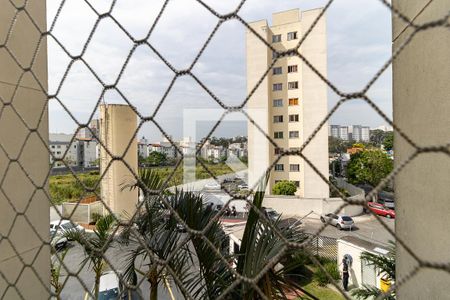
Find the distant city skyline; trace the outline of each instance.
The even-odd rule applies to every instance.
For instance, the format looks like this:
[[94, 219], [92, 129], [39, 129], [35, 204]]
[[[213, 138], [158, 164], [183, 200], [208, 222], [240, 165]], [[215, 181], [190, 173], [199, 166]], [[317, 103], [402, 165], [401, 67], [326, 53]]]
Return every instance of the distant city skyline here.
[[[391, 54], [391, 13], [380, 1], [334, 1], [327, 12], [328, 50], [328, 79], [343, 92], [355, 92], [361, 90], [388, 59]], [[192, 71], [219, 99], [228, 105], [239, 105], [246, 97], [245, 27], [235, 20], [223, 23]], [[168, 5], [159, 23], [150, 37], [150, 42], [176, 69], [184, 69], [188, 67], [216, 24], [218, 20], [196, 1], [172, 0]], [[149, 48], [140, 46], [133, 54], [117, 87], [138, 110], [143, 116], [150, 116], [153, 112], [173, 78], [173, 72], [165, 66]], [[106, 18], [101, 21], [83, 57], [93, 70], [107, 83], [114, 82], [133, 45], [123, 32], [118, 29], [110, 19]], [[191, 77], [178, 77], [154, 119], [176, 140], [183, 137], [181, 116], [184, 108], [221, 108]], [[84, 65], [79, 61], [74, 63], [58, 95], [60, 100], [80, 123], [86, 123], [101, 95], [102, 87]], [[60, 42], [74, 55], [79, 54], [95, 21], [95, 16], [83, 2], [68, 1], [62, 10], [53, 32]], [[132, 5], [119, 1], [113, 11], [114, 17], [137, 38], [145, 36], [153, 21], [163, 1], [145, 1], [141, 0]], [[323, 6], [327, 1], [292, 1], [247, 0], [239, 14], [246, 21], [268, 19], [273, 12], [296, 8], [304, 10]], [[369, 105], [360, 100], [352, 100], [341, 106], [331, 118], [329, 124], [365, 124], [372, 128], [387, 124]], [[48, 42], [49, 64], [49, 94], [55, 93], [70, 60], [55, 41], [50, 38]], [[379, 106], [388, 117], [392, 118], [392, 104], [391, 71], [389, 67], [368, 92], [368, 96]], [[49, 104], [50, 132], [73, 133], [77, 125], [54, 99]], [[242, 122], [222, 123], [213, 135], [229, 137], [237, 135], [246, 135], [246, 122], [243, 117]], [[149, 140], [158, 141], [163, 134], [150, 122], [143, 125], [138, 136], [145, 135]], [[232, 11], [240, 1], [205, 1], [222, 13]], [[103, 98], [106, 103], [125, 103], [117, 91], [108, 89]], [[50, 26], [60, 2], [53, 0], [48, 2], [48, 21]], [[213, 122], [199, 126], [198, 135], [206, 135], [213, 126]], [[340, 99], [329, 89], [329, 110]], [[106, 11], [108, 1], [92, 3], [100, 11]]]

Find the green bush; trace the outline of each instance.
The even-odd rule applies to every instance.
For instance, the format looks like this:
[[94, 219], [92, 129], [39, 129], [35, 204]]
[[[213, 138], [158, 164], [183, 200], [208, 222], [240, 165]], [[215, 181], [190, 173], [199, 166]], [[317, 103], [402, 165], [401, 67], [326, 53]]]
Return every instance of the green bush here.
[[271, 192], [275, 195], [294, 195], [297, 190], [297, 187], [294, 182], [286, 180], [282, 180], [282, 181], [276, 183], [273, 188]]
[[326, 272], [324, 272], [321, 268], [317, 268], [316, 272], [314, 274], [314, 278], [320, 286], [324, 286], [330, 283], [331, 283], [331, 281], [327, 275], [328, 273], [334, 281], [335, 280], [339, 280], [340, 278], [340, 272], [339, 270], [336, 262], [328, 262], [324, 264], [324, 268]]

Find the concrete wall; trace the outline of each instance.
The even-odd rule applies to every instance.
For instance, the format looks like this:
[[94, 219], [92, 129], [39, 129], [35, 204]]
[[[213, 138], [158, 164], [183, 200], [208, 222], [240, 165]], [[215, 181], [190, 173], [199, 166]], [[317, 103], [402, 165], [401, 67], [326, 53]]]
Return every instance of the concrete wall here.
[[[137, 140], [135, 136], [137, 125], [137, 117], [134, 111], [129, 106], [125, 105], [110, 104], [100, 106], [100, 139], [113, 156], [121, 156], [125, 154], [122, 160], [115, 160], [107, 170], [107, 167], [111, 160], [111, 156], [106, 152], [105, 148], [101, 147], [100, 160], [100, 173], [106, 172], [101, 183], [101, 195], [103, 200], [115, 214], [123, 217], [127, 216], [131, 217], [134, 213], [138, 199], [138, 190], [122, 190], [122, 184], [129, 182], [135, 182], [135, 176], [127, 167], [123, 161], [129, 164], [135, 174], [137, 174], [138, 163], [137, 152]], [[128, 144], [130, 145], [127, 151]]]
[[[49, 170], [47, 96], [47, 46], [45, 38], [41, 41], [40, 48], [37, 49], [40, 34], [23, 10], [13, 23], [13, 19], [17, 11], [8, 0], [0, 0], [0, 45], [4, 44], [12, 24], [11, 34], [6, 45], [21, 66], [16, 63], [4, 47], [0, 46], [0, 181], [1, 189], [0, 195], [0, 294], [3, 299], [48, 299], [50, 286], [50, 248], [43, 243], [49, 241], [49, 202], [42, 189], [47, 189], [46, 176]], [[45, 1], [31, 0], [26, 3], [26, 9], [41, 31], [46, 31], [46, 10]], [[24, 73], [22, 69], [31, 67], [38, 81], [28, 72]], [[44, 141], [40, 140], [36, 132], [40, 134]], [[30, 134], [30, 128], [37, 131]], [[38, 53], [33, 61], [34, 52]]]
[[[335, 212], [345, 203], [341, 198], [306, 198], [295, 196], [266, 195], [264, 199], [263, 205], [274, 209], [285, 216], [293, 216], [302, 217], [314, 211], [309, 217], [314, 218], [319, 218], [321, 214]], [[344, 180], [340, 178], [337, 178], [337, 187], [344, 188], [352, 195], [348, 198], [355, 200], [364, 200], [364, 190], [356, 187], [348, 183]], [[339, 213], [351, 216], [355, 216], [360, 215], [363, 211], [363, 207], [359, 205], [350, 205], [343, 208]]]
[[[381, 254], [370, 250], [350, 242], [338, 238], [337, 243], [338, 247], [337, 248], [338, 255], [337, 256], [337, 262], [339, 266], [340, 271], [342, 272], [342, 266], [341, 264], [345, 254], [347, 254], [351, 256], [353, 260], [352, 264], [349, 268], [349, 288], [351, 289], [360, 287], [364, 284], [374, 285], [374, 282], [363, 282], [362, 269], [362, 263], [360, 257], [361, 254], [366, 251], [374, 254], [381, 255]], [[375, 277], [375, 285], [380, 289], [380, 280], [382, 276], [377, 274]], [[374, 273], [378, 270], [373, 269]], [[366, 268], [365, 270], [370, 271]]]
[[[313, 132], [325, 118], [328, 112], [327, 91], [327, 85], [304, 63], [302, 66], [302, 85], [303, 119], [303, 136], [305, 141]], [[326, 78], [327, 76], [327, 47], [326, 24], [326, 14], [318, 22], [301, 47], [300, 51], [311, 64]], [[321, 129], [304, 150], [303, 154], [308, 158], [326, 179], [329, 175], [328, 150], [328, 126], [326, 122]], [[309, 198], [325, 198], [329, 197], [329, 189], [327, 183], [304, 161], [303, 172], [304, 197]], [[321, 8], [302, 12], [301, 16], [302, 28], [302, 37], [323, 10]]]
[[[394, 122], [400, 128], [416, 143], [421, 146], [442, 145], [450, 141], [450, 83], [450, 36], [448, 28], [439, 27], [418, 33], [393, 63], [393, 102]], [[450, 240], [448, 230], [450, 226], [450, 207], [449, 203], [450, 187], [449, 175], [450, 165], [450, 158], [444, 154], [426, 153], [420, 155], [397, 175], [395, 183], [396, 205], [396, 235], [403, 240], [414, 252], [417, 256], [427, 262], [450, 263]], [[398, 288], [398, 299], [449, 299], [448, 284], [450, 280], [450, 273], [431, 269], [421, 269], [417, 275], [411, 278]], [[436, 0], [432, 2], [425, 0], [393, 0], [394, 7], [418, 24], [429, 22], [442, 18], [450, 11], [450, 0]], [[397, 279], [402, 280], [418, 264], [398, 243]], [[393, 16], [393, 51], [403, 44], [413, 30], [402, 21]], [[396, 132], [394, 141], [395, 157], [395, 166], [398, 166], [415, 151]], [[417, 220], [425, 218], [427, 226]]]

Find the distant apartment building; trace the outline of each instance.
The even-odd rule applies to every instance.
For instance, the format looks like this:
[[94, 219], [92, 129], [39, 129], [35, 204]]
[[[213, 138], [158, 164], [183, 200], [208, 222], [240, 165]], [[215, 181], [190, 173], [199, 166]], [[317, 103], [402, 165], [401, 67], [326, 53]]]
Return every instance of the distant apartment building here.
[[[247, 62], [247, 91], [253, 93], [247, 104], [250, 117], [259, 125], [258, 129], [252, 122], [248, 123], [249, 184], [254, 185], [283, 150], [298, 150], [327, 115], [327, 86], [299, 57], [287, 55], [280, 58], [275, 62], [267, 76], [260, 81], [262, 76], [271, 65], [276, 56], [251, 30], [247, 30], [246, 36]], [[278, 51], [283, 51], [294, 48], [304, 36], [323, 10], [322, 8], [305, 11], [295, 9], [273, 14], [271, 27], [265, 19], [250, 23], [251, 28]], [[267, 192], [271, 193], [273, 187], [279, 180], [291, 180], [298, 186], [297, 195], [303, 197], [324, 198], [329, 196], [329, 188], [322, 178], [300, 156], [283, 156], [271, 169]], [[323, 77], [327, 77], [326, 18], [322, 16], [302, 44], [299, 50]], [[327, 124], [325, 124], [302, 152], [320, 173], [323, 177], [328, 178], [328, 147]], [[271, 144], [260, 129], [269, 135], [279, 148]], [[260, 82], [258, 89], [252, 90]]]
[[[50, 155], [50, 162], [54, 168], [77, 167], [89, 168], [97, 165], [98, 154], [97, 153], [97, 142], [91, 138], [81, 138], [77, 135], [73, 141], [72, 140], [73, 135], [67, 134], [50, 134], [49, 139], [49, 145], [52, 155]], [[57, 159], [63, 159], [64, 163], [59, 161], [53, 162]]]
[[334, 125], [330, 125], [329, 128], [329, 136], [330, 136], [344, 140], [349, 140], [349, 128], [348, 126]]
[[147, 139], [146, 139], [144, 135], [139, 141], [137, 145], [138, 147], [138, 153], [139, 157], [144, 158], [144, 159], [148, 157], [149, 153], [149, 143]]
[[179, 143], [180, 149], [183, 155], [186, 156], [191, 156], [195, 155], [196, 151], [196, 144], [192, 137], [184, 137]]
[[229, 145], [227, 151], [228, 151], [228, 155], [232, 154], [240, 158], [247, 156], [247, 144], [245, 143], [233, 143]]
[[352, 138], [354, 141], [361, 142], [359, 141], [365, 142], [369, 142], [370, 140], [370, 126], [354, 125], [352, 127]]

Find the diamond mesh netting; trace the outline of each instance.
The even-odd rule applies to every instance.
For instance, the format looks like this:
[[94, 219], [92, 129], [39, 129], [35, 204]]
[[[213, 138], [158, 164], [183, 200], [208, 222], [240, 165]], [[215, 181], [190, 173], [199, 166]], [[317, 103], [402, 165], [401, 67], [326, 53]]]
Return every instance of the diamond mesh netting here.
[[[225, 299], [245, 297], [266, 299], [280, 297], [283, 291], [298, 292], [298, 297], [315, 298], [301, 288], [276, 279], [280, 263], [287, 264], [286, 258], [294, 252], [303, 250], [318, 270], [323, 271], [332, 284], [347, 300], [351, 298], [328, 271], [318, 256], [319, 237], [329, 223], [325, 223], [313, 235], [303, 235], [294, 227], [281, 227], [260, 210], [256, 203], [261, 194], [256, 184], [246, 193], [237, 195], [224, 188], [233, 200], [213, 214], [204, 207], [187, 207], [183, 201], [198, 204], [201, 199], [194, 193], [167, 192], [173, 177], [182, 164], [184, 157], [182, 150], [156, 118], [169, 92], [180, 77], [191, 77], [224, 111], [205, 138], [204, 144], [229, 113], [240, 113], [260, 131], [274, 147], [278, 148], [277, 141], [260, 127], [245, 109], [247, 103], [277, 62], [288, 56], [296, 56], [322, 80], [340, 99], [309, 137], [305, 138], [300, 149], [280, 153], [260, 178], [263, 183], [268, 173], [284, 156], [299, 156], [344, 200], [344, 204], [336, 210], [336, 214], [349, 205], [367, 206], [367, 202], [393, 180], [398, 173], [421, 153], [440, 152], [449, 155], [447, 145], [420, 147], [379, 108], [367, 93], [374, 84], [418, 33], [437, 27], [449, 27], [449, 15], [431, 22], [420, 24], [404, 15], [385, 0], [378, 0], [397, 18], [401, 19], [412, 31], [400, 46], [394, 49], [392, 55], [361, 90], [348, 93], [343, 92], [323, 75], [299, 50], [314, 28], [334, 1], [330, 0], [294, 48], [279, 52], [265, 38], [260, 36], [239, 14], [246, 0], [242, 0], [232, 12], [223, 15], [201, 0], [195, 0], [217, 19], [217, 23], [187, 69], [178, 69], [149, 41], [170, 0], [165, 1], [144, 38], [138, 39], [114, 16], [117, 1], [113, 1], [107, 11], [101, 12], [88, 0], [83, 1], [97, 18], [79, 54], [74, 56], [54, 33], [62, 10], [71, 1], [61, 1], [54, 17], [44, 29], [41, 21], [36, 21], [34, 13], [39, 1], [23, 1], [3, 0], [1, 5], [8, 6], [13, 13], [9, 18], [8, 27], [0, 41], [0, 48], [19, 71], [12, 82], [2, 82], [12, 88], [12, 94], [0, 98], [0, 121], [9, 110], [27, 131], [20, 147], [13, 156], [5, 140], [0, 143], [0, 151], [6, 162], [4, 171], [0, 169], [0, 191], [13, 214], [10, 227], [1, 235], [0, 245], [7, 243], [23, 266], [13, 280], [1, 270], [2, 290], [1, 299], [9, 299], [12, 289], [18, 298], [24, 299], [23, 286], [18, 284], [22, 274], [31, 271], [51, 298], [81, 299], [85, 294], [93, 298], [96, 292], [93, 288], [95, 273], [111, 271], [117, 275], [123, 287], [119, 291], [121, 297], [133, 295], [138, 299], [160, 287], [160, 297]], [[365, 200], [356, 200], [343, 194], [337, 186], [321, 173], [303, 151], [342, 104], [356, 99], [362, 99], [394, 129], [414, 150], [410, 157], [402, 162], [367, 195]], [[44, 182], [36, 182], [20, 159], [28, 142], [33, 138], [45, 146], [52, 160], [51, 168], [58, 163], [66, 166], [78, 185], [82, 185], [84, 192], [67, 219], [74, 219], [76, 209], [82, 205], [81, 199], [88, 195], [95, 195], [112, 217], [103, 219], [107, 234], [73, 236], [75, 247], [81, 247], [86, 255], [68, 261], [65, 251], [57, 251], [55, 247], [56, 235], [50, 239], [38, 231], [27, 214], [37, 194], [44, 194], [51, 206], [56, 206], [46, 187], [51, 174], [49, 170]], [[191, 71], [195, 66], [221, 26], [234, 19], [277, 55], [239, 106], [229, 106]], [[67, 162], [68, 148], [62, 157], [55, 156], [49, 147], [47, 139], [38, 129], [45, 118], [50, 100], [58, 103], [76, 125], [78, 130], [87, 129], [98, 141], [102, 149], [112, 158], [101, 171], [100, 179], [92, 185], [87, 185]], [[147, 48], [173, 72], [173, 78], [151, 115], [144, 115], [121, 90], [118, 84], [135, 52], [142, 47]], [[170, 175], [150, 185], [144, 173], [139, 173], [123, 158], [145, 123], [153, 124], [169, 141], [180, 157]], [[139, 117], [138, 126], [122, 156], [118, 156], [112, 153], [98, 135], [89, 126], [107, 91], [117, 92]], [[93, 69], [84, 57], [100, 24], [105, 19], [110, 20], [128, 39], [132, 45], [116, 79], [111, 84]], [[139, 203], [135, 214], [125, 219], [116, 218], [99, 193], [100, 183], [113, 163], [120, 161], [134, 176], [133, 185], [126, 188], [140, 188], [145, 199]], [[65, 102], [59, 98], [63, 84], [71, 79], [69, 75], [75, 62], [83, 64], [103, 89], [87, 122], [80, 122]], [[253, 226], [253, 230], [246, 230], [243, 238], [253, 242], [241, 246], [241, 252], [230, 255], [226, 252], [229, 242], [220, 227], [220, 219], [234, 203], [232, 202], [246, 200], [251, 210], [247, 226]], [[36, 70], [42, 54], [46, 52], [46, 42], [52, 40], [71, 59], [54, 93], [48, 93], [47, 84]], [[22, 86], [30, 80], [34, 83], [34, 90], [46, 96], [47, 104], [40, 108], [38, 121], [29, 123], [14, 100]], [[18, 218], [23, 218], [42, 243], [31, 250], [36, 255], [29, 260], [21, 258], [24, 254], [17, 249], [11, 237]], [[15, 168], [25, 175], [34, 190], [21, 210], [16, 207], [14, 195], [7, 191], [8, 172]], [[424, 268], [434, 268], [450, 272], [450, 265], [431, 263], [420, 259], [414, 252], [377, 214], [375, 218], [418, 263], [416, 268], [390, 288], [389, 294]], [[26, 43], [34, 50], [28, 60], [23, 60], [19, 50], [11, 46], [11, 42], [19, 33], [16, 24], [25, 20], [37, 38]], [[39, 273], [33, 265], [40, 253], [51, 249], [52, 255], [52, 287], [48, 283], [48, 274]], [[215, 180], [221, 181], [201, 158], [198, 162]], [[265, 258], [251, 264], [249, 256]], [[335, 255], [334, 241], [330, 241], [331, 255]], [[203, 144], [197, 147], [196, 155], [199, 159]], [[64, 219], [60, 211], [55, 209], [60, 218]], [[193, 211], [198, 214], [189, 215], [189, 208]], [[270, 240], [263, 248], [265, 238]], [[271, 281], [275, 286], [266, 286]]]

